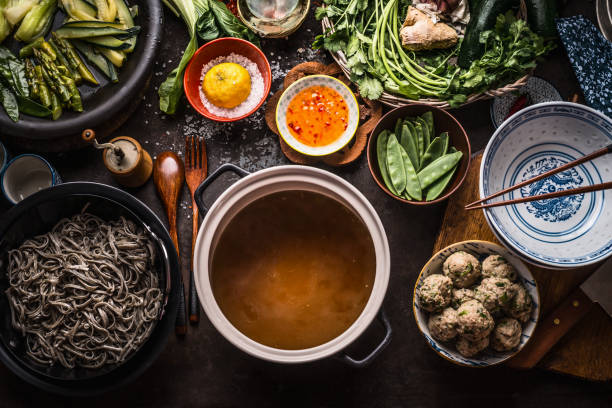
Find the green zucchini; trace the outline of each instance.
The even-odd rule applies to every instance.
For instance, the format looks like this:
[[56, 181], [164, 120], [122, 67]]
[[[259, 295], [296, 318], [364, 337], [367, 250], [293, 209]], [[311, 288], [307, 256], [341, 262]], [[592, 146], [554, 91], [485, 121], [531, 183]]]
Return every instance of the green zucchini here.
[[458, 57], [458, 65], [463, 68], [469, 68], [473, 61], [481, 57], [484, 51], [483, 46], [480, 42], [480, 36], [482, 32], [493, 28], [499, 15], [503, 14], [511, 8], [518, 5], [518, 0], [479, 0], [477, 9], [473, 10], [462, 42]]
[[96, 46], [113, 50], [123, 50], [129, 48], [130, 45], [124, 40], [121, 40], [111, 36], [101, 36], [103, 37], [98, 37], [82, 38], [82, 40]]
[[97, 6], [96, 6], [94, 1], [92, 0], [81, 0], [86, 3], [90, 6], [97, 11]]
[[62, 26], [63, 29], [64, 27], [69, 28], [77, 27], [84, 28], [95, 28], [93, 29], [107, 27], [118, 29], [124, 29], [124, 25], [120, 23], [111, 23], [102, 21], [94, 20], [81, 20], [77, 21], [71, 21], [65, 22]]
[[118, 78], [117, 73], [115, 67], [105, 56], [100, 53], [96, 51], [92, 45], [79, 40], [73, 40], [72, 42], [76, 49], [82, 54], [84, 58], [92, 64], [96, 66], [103, 74], [113, 82], [118, 82]]
[[126, 56], [123, 52], [111, 49], [101, 47], [97, 47], [97, 50], [102, 54], [116, 67], [121, 67], [126, 60]]
[[105, 26], [107, 27], [81, 27], [61, 26], [55, 33], [60, 38], [75, 38], [84, 39], [93, 37], [114, 36], [128, 38], [137, 34], [140, 29], [138, 26], [127, 29], [121, 29]]
[[557, 18], [557, 8], [555, 0], [525, 0], [527, 12], [527, 19], [531, 30], [545, 38], [548, 39], [557, 37], [557, 31], [555, 21], [556, 16]]
[[[122, 25], [124, 29], [130, 29], [134, 27], [134, 21], [128, 7], [124, 0], [109, 0], [114, 2], [117, 8], [117, 18]], [[134, 36], [127, 40], [129, 47], [125, 49], [125, 53], [130, 53], [134, 50], [136, 43], [136, 37]]]
[[97, 9], [87, 2], [83, 0], [61, 0], [60, 4], [68, 16], [69, 16], [73, 19], [80, 20], [92, 20], [96, 18], [97, 13]]

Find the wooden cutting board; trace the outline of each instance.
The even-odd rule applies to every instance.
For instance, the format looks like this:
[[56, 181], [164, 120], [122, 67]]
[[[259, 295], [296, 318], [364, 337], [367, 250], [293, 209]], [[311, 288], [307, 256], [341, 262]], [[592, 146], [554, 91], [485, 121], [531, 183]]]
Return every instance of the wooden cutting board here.
[[[603, 381], [612, 379], [612, 319], [597, 304], [547, 355], [537, 366], [541, 368], [591, 380]], [[482, 157], [482, 151], [474, 157], [463, 185], [449, 200], [438, 236], [434, 246], [434, 253], [449, 245], [460, 241], [476, 239], [499, 243], [490, 229], [482, 211], [465, 211], [463, 206], [478, 199], [479, 170]], [[537, 281], [540, 293], [542, 316], [546, 316], [577, 286], [591, 274], [596, 267], [559, 271], [549, 270], [527, 264]], [[538, 326], [535, 330], [547, 330], [543, 326]], [[512, 359], [507, 364], [512, 367]]]

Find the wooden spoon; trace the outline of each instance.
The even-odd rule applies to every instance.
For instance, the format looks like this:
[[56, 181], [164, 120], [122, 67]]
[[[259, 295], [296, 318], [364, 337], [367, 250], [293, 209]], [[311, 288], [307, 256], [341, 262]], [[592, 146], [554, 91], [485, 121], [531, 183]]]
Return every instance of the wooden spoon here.
[[[164, 205], [166, 211], [169, 224], [169, 232], [180, 261], [180, 255], [178, 242], [177, 223], [177, 209], [180, 193], [185, 181], [185, 173], [183, 161], [173, 152], [167, 151], [158, 155], [155, 161], [153, 171], [154, 182], [160, 197]], [[183, 280], [181, 275], [178, 312], [175, 327], [176, 334], [182, 336], [186, 334], [187, 330], [185, 299]]]

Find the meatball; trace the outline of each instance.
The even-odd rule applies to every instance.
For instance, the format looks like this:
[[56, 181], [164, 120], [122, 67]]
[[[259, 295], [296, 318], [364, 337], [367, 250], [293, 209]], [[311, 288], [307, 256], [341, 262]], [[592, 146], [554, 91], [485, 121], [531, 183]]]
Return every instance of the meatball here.
[[464, 337], [460, 337], [456, 343], [456, 347], [460, 354], [466, 357], [472, 357], [488, 347], [489, 343], [489, 337], [484, 337], [476, 341], [470, 341]]
[[491, 345], [493, 349], [500, 352], [512, 350], [518, 346], [520, 342], [522, 333], [521, 325], [518, 320], [511, 318], [502, 318], [497, 323], [491, 335]]
[[445, 261], [443, 265], [443, 273], [451, 279], [456, 288], [466, 288], [474, 284], [478, 280], [481, 275], [481, 266], [478, 260], [472, 255], [463, 251], [458, 251], [449, 256]]
[[458, 317], [458, 324], [457, 328], [458, 334], [470, 341], [477, 341], [490, 334], [494, 327], [494, 322], [492, 316], [484, 306], [478, 300], [469, 300], [461, 305], [457, 311]]
[[457, 313], [453, 308], [448, 307], [438, 314], [431, 314], [428, 321], [428, 326], [431, 336], [437, 340], [445, 342], [454, 338], [457, 334], [457, 322], [458, 318]]
[[474, 289], [475, 299], [481, 302], [488, 311], [493, 313], [497, 313], [507, 306], [515, 295], [515, 289], [513, 284], [508, 279], [504, 278], [491, 277], [483, 279], [480, 285]]
[[456, 309], [468, 300], [475, 299], [474, 291], [470, 289], [461, 288], [463, 289], [452, 289], [451, 302], [452, 307]]
[[437, 312], [442, 310], [450, 304], [452, 285], [452, 280], [442, 274], [432, 274], [425, 278], [417, 291], [417, 293], [420, 305], [424, 310], [431, 312]]
[[482, 266], [482, 275], [484, 278], [491, 277], [505, 278], [513, 282], [516, 281], [517, 275], [515, 268], [503, 257], [499, 255], [490, 255], [483, 261]]
[[517, 283], [512, 285], [514, 295], [504, 308], [505, 313], [523, 323], [527, 322], [530, 318], [533, 305], [531, 297], [523, 285]]

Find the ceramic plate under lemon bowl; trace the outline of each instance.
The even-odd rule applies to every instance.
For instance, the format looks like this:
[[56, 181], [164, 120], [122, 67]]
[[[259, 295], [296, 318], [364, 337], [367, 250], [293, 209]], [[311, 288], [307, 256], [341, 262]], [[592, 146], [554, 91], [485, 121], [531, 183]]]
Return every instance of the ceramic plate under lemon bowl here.
[[[348, 86], [339, 80], [330, 76], [322, 75], [311, 75], [303, 78], [295, 82], [284, 91], [278, 103], [276, 111], [276, 122], [279, 133], [285, 142], [292, 148], [300, 153], [310, 156], [325, 156], [333, 153], [345, 147], [351, 140], [355, 134], [359, 124], [359, 107], [355, 96]], [[340, 94], [348, 106], [348, 126], [341, 136], [336, 140], [328, 145], [315, 147], [304, 144], [295, 138], [291, 133], [288, 127], [286, 119], [287, 109], [292, 99], [301, 91], [312, 86], [323, 86], [331, 88]]]
[[[491, 139], [483, 155], [480, 172], [480, 196], [484, 197], [583, 156], [612, 143], [612, 120], [592, 109], [579, 104], [564, 102], [551, 102], [531, 106], [517, 113], [503, 123]], [[514, 250], [537, 264], [543, 264], [555, 268], [573, 268], [599, 262], [612, 254], [612, 191], [606, 190], [552, 199], [486, 209], [485, 216], [492, 229]], [[499, 197], [491, 201], [513, 199], [607, 182], [612, 180], [612, 156], [606, 155]]]
[[[485, 367], [499, 364], [507, 360], [516, 354], [524, 347], [531, 337], [536, 327], [539, 317], [539, 310], [540, 299], [536, 282], [530, 271], [520, 259], [503, 247], [491, 242], [474, 240], [455, 243], [437, 252], [423, 268], [415, 285], [413, 297], [413, 310], [417, 325], [430, 346], [442, 357], [454, 363], [469, 367]], [[420, 308], [416, 293], [424, 279], [431, 274], [441, 274], [444, 261], [452, 254], [459, 251], [463, 251], [472, 254], [481, 262], [489, 255], [498, 254], [505, 258], [517, 271], [518, 279], [532, 298], [533, 306], [531, 317], [522, 327], [522, 335], [519, 345], [513, 350], [505, 352], [498, 352], [489, 347], [475, 356], [469, 358], [462, 355], [457, 351], [454, 341], [440, 342], [431, 336], [428, 326], [429, 312]]]

